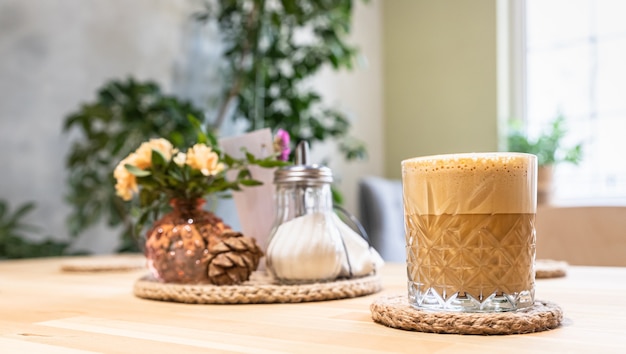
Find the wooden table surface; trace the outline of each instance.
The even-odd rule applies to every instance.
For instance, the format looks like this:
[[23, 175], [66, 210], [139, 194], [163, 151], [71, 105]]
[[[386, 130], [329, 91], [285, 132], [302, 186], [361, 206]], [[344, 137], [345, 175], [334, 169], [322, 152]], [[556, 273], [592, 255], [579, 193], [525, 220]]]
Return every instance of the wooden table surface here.
[[374, 323], [370, 318], [369, 306], [373, 299], [383, 294], [405, 293], [405, 265], [387, 263], [382, 272], [384, 290], [380, 293], [359, 298], [312, 303], [255, 305], [194, 305], [146, 300], [135, 297], [132, 292], [133, 282], [146, 271], [86, 273], [61, 272], [60, 266], [67, 258], [0, 262], [0, 353], [302, 353], [378, 353], [395, 352], [418, 353], [471, 353], [475, 352], [538, 353], [626, 353], [626, 268], [570, 267], [566, 278], [538, 280], [536, 288], [537, 298], [556, 302], [564, 309], [565, 319], [561, 327], [552, 331], [523, 335], [493, 336], [472, 336], [431, 334], [397, 330]]

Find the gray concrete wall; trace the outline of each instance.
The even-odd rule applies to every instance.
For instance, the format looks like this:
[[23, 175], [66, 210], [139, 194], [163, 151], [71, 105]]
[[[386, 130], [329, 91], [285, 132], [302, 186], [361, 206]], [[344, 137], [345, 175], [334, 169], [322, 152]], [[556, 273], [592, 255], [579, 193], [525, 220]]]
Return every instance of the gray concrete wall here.
[[[43, 235], [49, 235], [59, 239], [67, 239], [65, 220], [70, 210], [63, 200], [66, 189], [64, 161], [70, 144], [68, 135], [62, 135], [62, 124], [66, 115], [79, 107], [80, 103], [93, 100], [97, 88], [110, 78], [123, 78], [131, 74], [140, 79], [153, 79], [167, 87], [171, 87], [174, 69], [181, 60], [182, 38], [191, 8], [190, 2], [183, 0], [27, 0], [0, 0], [0, 167], [0, 198], [8, 200], [14, 208], [27, 201], [36, 201], [37, 207], [28, 221], [41, 227]], [[116, 246], [118, 232], [101, 228], [86, 235], [77, 246], [99, 253], [109, 252]]]

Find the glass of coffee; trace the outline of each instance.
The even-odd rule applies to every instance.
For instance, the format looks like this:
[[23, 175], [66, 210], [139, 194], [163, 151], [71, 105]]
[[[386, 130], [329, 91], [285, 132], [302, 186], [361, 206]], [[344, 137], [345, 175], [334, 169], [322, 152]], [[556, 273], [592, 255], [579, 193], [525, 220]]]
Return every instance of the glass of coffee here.
[[530, 153], [486, 153], [456, 154], [418, 157], [402, 161], [402, 176], [405, 222], [409, 303], [416, 308], [460, 312], [491, 312], [510, 311], [531, 306], [534, 302], [535, 273], [534, 269], [535, 253], [536, 178], [537, 164], [536, 156]]

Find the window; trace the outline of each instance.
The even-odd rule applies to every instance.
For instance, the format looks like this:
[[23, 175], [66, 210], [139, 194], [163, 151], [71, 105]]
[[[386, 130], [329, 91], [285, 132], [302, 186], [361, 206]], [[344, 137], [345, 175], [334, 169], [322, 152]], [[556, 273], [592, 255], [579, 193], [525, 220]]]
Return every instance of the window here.
[[522, 52], [524, 63], [521, 77], [524, 83], [521, 87], [524, 107], [522, 111], [529, 134], [536, 134], [561, 112], [565, 116], [569, 133], [565, 145], [574, 145], [579, 142], [583, 143], [584, 156], [581, 165], [559, 164], [555, 174], [555, 203], [569, 205], [626, 204], [626, 21], [622, 20], [626, 12], [626, 0], [524, 0], [518, 8], [523, 30], [522, 37]]

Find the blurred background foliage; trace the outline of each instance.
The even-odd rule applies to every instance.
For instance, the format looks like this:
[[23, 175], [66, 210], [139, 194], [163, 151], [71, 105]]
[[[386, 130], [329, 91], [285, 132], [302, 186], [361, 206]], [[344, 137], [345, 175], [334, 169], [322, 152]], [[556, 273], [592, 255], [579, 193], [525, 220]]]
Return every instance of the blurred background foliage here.
[[[112, 79], [100, 86], [93, 101], [83, 104], [64, 119], [63, 132], [72, 138], [72, 145], [66, 159], [68, 190], [66, 200], [71, 209], [67, 222], [71, 240], [102, 222], [112, 228], [121, 227], [119, 253], [140, 251], [139, 235], [134, 233], [133, 223], [134, 211], [123, 201], [115, 195], [112, 171], [118, 163], [142, 142], [154, 137], [164, 137], [177, 146], [188, 145], [197, 138], [197, 131], [186, 117], [195, 116], [211, 132], [218, 136], [225, 121], [243, 121], [247, 131], [268, 127], [275, 131], [281, 127], [291, 135], [292, 148], [303, 139], [313, 146], [318, 143], [334, 140], [345, 159], [349, 161], [367, 158], [366, 145], [350, 135], [351, 121], [345, 113], [324, 104], [322, 96], [311, 87], [311, 79], [325, 67], [348, 70], [354, 67], [358, 52], [347, 40], [351, 27], [353, 0], [284, 0], [276, 1], [254, 0], [205, 1], [203, 7], [189, 20], [216, 27], [223, 48], [222, 57], [228, 69], [222, 72], [225, 84], [220, 96], [209, 110], [216, 114], [208, 118], [203, 110], [173, 95], [164, 94], [156, 82], [139, 81], [131, 77], [124, 80]], [[8, 215], [8, 207], [3, 204], [3, 222], [6, 226], [0, 239], [1, 257], [67, 254], [70, 244], [56, 241], [32, 242], [23, 234], [32, 228], [19, 222], [36, 205], [29, 203]], [[336, 202], [341, 202], [341, 194], [335, 187], [334, 195]]]
[[199, 118], [203, 117], [203, 113], [189, 103], [172, 96], [163, 94], [159, 86], [153, 82], [138, 82], [131, 78], [124, 81], [113, 80], [107, 83], [99, 90], [95, 101], [82, 105], [79, 110], [69, 115], [64, 122], [64, 132], [75, 130], [80, 133], [80, 138], [74, 141], [66, 160], [68, 189], [67, 202], [73, 207], [68, 219], [68, 228], [73, 237], [104, 220], [111, 227], [122, 225], [121, 243], [118, 252], [134, 252], [139, 250], [138, 236], [134, 232], [133, 214], [129, 207], [129, 203], [115, 195], [113, 171], [116, 165], [143, 142], [151, 138], [163, 137], [169, 140], [176, 147], [190, 146], [197, 139], [197, 128], [188, 120], [189, 115]]
[[[0, 199], [0, 260], [5, 259], [12, 259], [57, 256], [66, 254], [70, 243], [66, 242], [55, 241], [51, 236], [47, 236], [43, 241], [33, 241], [33, 237], [41, 232], [41, 228], [37, 226], [26, 223], [24, 220], [35, 207], [35, 203], [31, 202], [27, 202], [18, 206], [12, 212], [9, 204], [4, 200]], [[73, 254], [78, 254], [81, 252], [76, 252]]]
[[564, 146], [563, 141], [567, 137], [566, 118], [560, 114], [552, 120], [546, 128], [537, 136], [531, 136], [525, 131], [523, 122], [519, 120], [512, 120], [509, 124], [510, 129], [507, 137], [508, 151], [527, 153], [537, 155], [539, 166], [545, 166], [554, 165], [562, 163], [571, 163], [575, 165], [579, 164], [583, 156], [583, 144], [579, 143], [572, 146]]
[[280, 1], [250, 0], [231, 0], [205, 3], [205, 9], [195, 15], [196, 19], [217, 26], [224, 48], [223, 54], [228, 66], [228, 75], [217, 114], [208, 125], [214, 130], [218, 130], [231, 113], [232, 119], [247, 121], [249, 131], [267, 127], [275, 130], [281, 128], [289, 132], [294, 145], [304, 140], [312, 147], [319, 142], [335, 139], [347, 160], [366, 158], [366, 149], [364, 143], [349, 135], [350, 121], [344, 112], [325, 106], [319, 93], [307, 86], [308, 80], [327, 65], [336, 70], [354, 68], [358, 51], [346, 41], [351, 28], [353, 0], [314, 0], [307, 1], [285, 0]]

